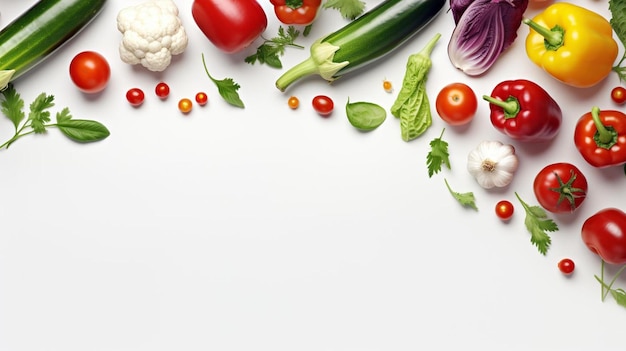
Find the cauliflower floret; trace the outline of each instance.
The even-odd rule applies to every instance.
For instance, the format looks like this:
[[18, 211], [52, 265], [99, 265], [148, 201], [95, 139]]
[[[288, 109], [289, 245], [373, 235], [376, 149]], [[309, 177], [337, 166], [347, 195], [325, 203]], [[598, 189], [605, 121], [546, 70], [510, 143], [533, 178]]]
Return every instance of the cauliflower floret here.
[[172, 56], [183, 53], [187, 46], [188, 40], [186, 32], [178, 15], [179, 11], [173, 0], [152, 0], [122, 9], [117, 16], [117, 28], [123, 35], [119, 48], [120, 57], [123, 62], [130, 64], [139, 64], [152, 71], [159, 72], [163, 71], [170, 65]]

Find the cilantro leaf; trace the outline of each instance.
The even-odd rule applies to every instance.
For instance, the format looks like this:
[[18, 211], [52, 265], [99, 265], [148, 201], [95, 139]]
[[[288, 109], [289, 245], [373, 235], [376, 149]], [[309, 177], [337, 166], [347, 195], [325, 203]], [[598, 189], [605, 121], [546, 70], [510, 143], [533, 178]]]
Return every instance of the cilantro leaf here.
[[558, 231], [558, 226], [552, 219], [548, 218], [546, 211], [539, 206], [530, 206], [521, 199], [517, 192], [515, 194], [525, 210], [526, 214], [525, 221], [525, 225], [531, 236], [531, 243], [536, 246], [538, 250], [541, 254], [546, 255], [551, 243], [551, 237], [545, 232], [553, 232]]
[[278, 30], [278, 36], [270, 39], [264, 39], [264, 42], [257, 49], [255, 53], [246, 57], [244, 61], [247, 63], [253, 64], [258, 61], [261, 64], [266, 64], [271, 67], [282, 69], [282, 63], [280, 59], [280, 56], [284, 55], [285, 49], [288, 46], [300, 48], [304, 48], [304, 47], [295, 43], [295, 41], [301, 33], [293, 26], [289, 26], [286, 31], [281, 25]]
[[431, 150], [427, 155], [428, 174], [430, 178], [432, 175], [440, 172], [442, 168], [442, 164], [445, 164], [448, 169], [451, 169], [450, 160], [449, 161], [448, 143], [442, 139], [443, 134], [445, 130], [444, 127], [440, 136], [434, 139], [430, 142]]
[[30, 105], [30, 112], [28, 116], [32, 128], [35, 133], [44, 133], [46, 128], [46, 124], [50, 121], [50, 112], [47, 110], [54, 106], [54, 95], [48, 95], [45, 93], [41, 93]]
[[210, 74], [207, 68], [205, 61], [204, 54], [202, 54], [202, 60], [206, 73], [209, 78], [216, 86], [221, 97], [228, 103], [236, 107], [244, 108], [245, 106], [238, 93], [239, 88], [240, 90], [240, 85], [231, 78], [227, 78], [220, 80], [213, 78]]
[[475, 197], [473, 193], [473, 192], [460, 193], [458, 192], [453, 191], [451, 187], [450, 187], [448, 182], [444, 177], [444, 181], [446, 186], [450, 193], [461, 205], [472, 208], [478, 211], [478, 209], [475, 203]]
[[2, 92], [4, 99], [0, 104], [2, 113], [12, 121], [14, 125], [16, 131], [21, 123], [25, 117], [25, 113], [23, 111], [24, 106], [24, 102], [19, 93], [18, 94], [13, 85], [14, 84], [9, 84]]
[[356, 19], [360, 15], [364, 12], [365, 8], [365, 2], [360, 0], [327, 0], [323, 5], [323, 9], [332, 8], [338, 10], [345, 19], [352, 20]]

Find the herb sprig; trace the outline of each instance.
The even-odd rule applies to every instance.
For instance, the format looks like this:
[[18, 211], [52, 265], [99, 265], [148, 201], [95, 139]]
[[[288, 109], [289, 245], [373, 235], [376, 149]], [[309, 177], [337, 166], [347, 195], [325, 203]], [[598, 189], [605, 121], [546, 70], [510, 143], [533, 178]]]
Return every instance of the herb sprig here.
[[209, 78], [216, 86], [221, 97], [228, 103], [236, 107], [245, 108], [245, 106], [239, 95], [238, 90], [240, 89], [240, 85], [231, 78], [225, 78], [220, 80], [215, 78], [211, 76], [206, 65], [204, 54], [202, 54], [202, 62], [206, 73]]
[[294, 41], [300, 36], [300, 31], [294, 26], [289, 26], [286, 30], [281, 25], [278, 29], [278, 36], [268, 39], [264, 38], [264, 42], [258, 47], [255, 53], [246, 57], [244, 62], [251, 64], [258, 62], [261, 64], [266, 64], [271, 67], [279, 69], [283, 67], [280, 58], [284, 54], [286, 47], [305, 48]]
[[324, 9], [330, 8], [338, 10], [341, 14], [343, 18], [350, 20], [354, 20], [365, 11], [365, 2], [358, 0], [327, 0], [323, 5]]
[[438, 138], [433, 139], [430, 143], [431, 150], [427, 155], [428, 174], [430, 178], [431, 177], [442, 170], [442, 166], [445, 165], [449, 169], [451, 169], [451, 165], [449, 159], [448, 142], [442, 139], [445, 127]]
[[473, 193], [474, 192], [468, 192], [462, 193], [454, 191], [450, 186], [447, 180], [444, 177], [444, 181], [447, 188], [451, 195], [462, 205], [466, 207], [469, 207], [477, 211], [478, 211], [478, 208], [475, 202], [475, 197]]
[[531, 206], [524, 202], [516, 191], [515, 193], [516, 197], [522, 205], [526, 213], [525, 221], [525, 225], [531, 236], [531, 243], [536, 246], [538, 250], [541, 254], [546, 255], [551, 243], [551, 237], [545, 232], [553, 232], [558, 231], [558, 226], [552, 219], [548, 218], [546, 211], [539, 206]]
[[604, 260], [602, 260], [601, 265], [601, 276], [594, 275], [595, 279], [601, 284], [601, 300], [605, 301], [609, 293], [610, 293], [618, 305], [626, 308], [626, 291], [621, 288], [612, 288], [617, 279], [619, 277], [626, 267], [626, 265], [624, 265], [616, 272], [611, 281], [607, 284], [605, 280], [605, 266], [606, 264]]
[[30, 105], [28, 115], [24, 111], [25, 102], [10, 82], [5, 89], [1, 91], [2, 99], [0, 103], [0, 110], [6, 117], [12, 121], [15, 131], [14, 135], [7, 141], [0, 145], [0, 149], [7, 148], [22, 137], [31, 134], [42, 134], [46, 132], [48, 128], [56, 127], [67, 137], [77, 142], [92, 142], [102, 140], [108, 137], [110, 134], [109, 130], [102, 124], [96, 121], [80, 119], [73, 119], [68, 108], [66, 107], [56, 114], [56, 123], [51, 123], [51, 114], [50, 109], [55, 106], [54, 101], [54, 96], [44, 93], [39, 94]]

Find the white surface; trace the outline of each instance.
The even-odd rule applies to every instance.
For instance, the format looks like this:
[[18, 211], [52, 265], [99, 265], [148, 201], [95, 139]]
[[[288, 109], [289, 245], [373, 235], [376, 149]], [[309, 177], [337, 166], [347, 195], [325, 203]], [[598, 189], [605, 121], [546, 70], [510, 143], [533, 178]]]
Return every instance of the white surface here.
[[[452, 68], [445, 50], [454, 24], [450, 13], [444, 11], [414, 39], [385, 60], [329, 85], [317, 76], [301, 82], [282, 94], [273, 85], [281, 71], [242, 62], [260, 42], [239, 55], [223, 55], [203, 36], [190, 15], [191, 0], [177, 0], [191, 44], [164, 74], [156, 74], [120, 62], [115, 16], [122, 7], [136, 2], [113, 0], [84, 32], [15, 84], [28, 104], [40, 91], [55, 94], [57, 107], [69, 106], [75, 117], [99, 120], [112, 131], [109, 139], [88, 145], [74, 144], [53, 128], [45, 135], [24, 137], [0, 154], [0, 351], [145, 351], [187, 350], [248, 351], [442, 350], [476, 348], [483, 350], [624, 350], [623, 328], [626, 312], [611, 299], [600, 302], [600, 287], [592, 275], [600, 273], [600, 260], [589, 252], [580, 239], [580, 227], [585, 219], [605, 206], [626, 207], [623, 167], [601, 170], [588, 166], [573, 147], [574, 122], [593, 105], [614, 109], [608, 91], [619, 83], [616, 74], [592, 89], [569, 88], [552, 79], [529, 62], [522, 44], [528, 29], [521, 27], [517, 41], [484, 77], [470, 78]], [[433, 102], [440, 87], [455, 81], [468, 82], [481, 97], [503, 79], [529, 78], [541, 84], [561, 104], [565, 121], [555, 142], [545, 147], [515, 143], [522, 166], [509, 188], [485, 192], [465, 170], [467, 153], [483, 139], [512, 142], [491, 127], [487, 103], [481, 100], [476, 119], [466, 128], [447, 127], [436, 115]], [[420, 50], [437, 31], [443, 35], [432, 55], [433, 65], [426, 88], [433, 104], [433, 126], [420, 138], [408, 143], [401, 140], [398, 121], [392, 115], [374, 132], [360, 134], [348, 122], [342, 109], [347, 99], [376, 102], [389, 109], [401, 84], [407, 56]], [[533, 176], [546, 164], [562, 161], [574, 163], [584, 171], [591, 186], [586, 202], [574, 215], [549, 215], [561, 226], [546, 257], [539, 254], [529, 240], [522, 207], [513, 195], [516, 190], [529, 204], [537, 204], [532, 191]], [[83, 49], [104, 53], [113, 68], [110, 86], [99, 96], [85, 96], [73, 87], [66, 70], [72, 57]], [[453, 168], [428, 178], [426, 162], [429, 142], [445, 129]], [[227, 106], [203, 71], [201, 53], [206, 54], [209, 71], [216, 78], [232, 77], [240, 86], [245, 110]], [[310, 36], [298, 42], [306, 44], [344, 24], [337, 11], [323, 10]], [[177, 100], [205, 90], [211, 102], [184, 117], [177, 109]], [[334, 99], [337, 108], [329, 119], [320, 118], [309, 105], [312, 96], [325, 93]], [[3, 1], [0, 22], [3, 27], [35, 1]], [[461, 207], [445, 188], [444, 177], [457, 192], [474, 192], [480, 212]], [[517, 207], [514, 218], [505, 224], [494, 215], [495, 202], [507, 198]], [[123, 95], [132, 86], [146, 91], [146, 102], [139, 108], [130, 108]], [[286, 68], [306, 58], [309, 51], [289, 48], [282, 59]], [[555, 266], [563, 256], [576, 261], [576, 273], [568, 279]], [[278, 25], [268, 1], [262, 1], [270, 23], [264, 36], [274, 37]], [[152, 92], [159, 80], [169, 83], [172, 94], [162, 102]], [[609, 17], [607, 1], [585, 1], [584, 5]], [[0, 139], [7, 140], [13, 129], [8, 119], [0, 118]], [[291, 93], [301, 99], [301, 108], [292, 112], [285, 102]], [[395, 94], [386, 94], [380, 84], [385, 77], [395, 83]], [[616, 284], [626, 288], [626, 276]], [[529, 8], [528, 17], [540, 10]], [[368, 9], [379, 1], [367, 1]]]

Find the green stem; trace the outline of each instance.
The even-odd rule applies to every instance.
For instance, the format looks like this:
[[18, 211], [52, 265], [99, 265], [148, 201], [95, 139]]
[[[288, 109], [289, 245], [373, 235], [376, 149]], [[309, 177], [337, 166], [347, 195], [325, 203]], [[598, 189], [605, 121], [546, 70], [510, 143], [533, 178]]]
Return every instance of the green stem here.
[[597, 145], [609, 149], [614, 143], [615, 136], [615, 132], [607, 129], [603, 124], [600, 118], [600, 107], [594, 106], [591, 111], [592, 119], [593, 117], [594, 124], [597, 130], [597, 140], [601, 145]]
[[527, 18], [523, 18], [523, 23], [527, 25], [534, 30], [539, 34], [543, 36], [546, 44], [546, 49], [554, 51], [564, 45], [563, 40], [564, 33], [564, 29], [558, 25], [550, 29], [543, 26]]
[[515, 118], [520, 111], [521, 107], [517, 98], [511, 96], [504, 101], [495, 98], [487, 95], [483, 95], [483, 99], [487, 101], [491, 104], [495, 105], [503, 109], [506, 119]]
[[430, 58], [432, 52], [438, 40], [440, 39], [441, 35], [440, 33], [436, 33], [426, 45], [418, 54], [419, 55], [425, 56]]
[[276, 82], [276, 86], [282, 93], [292, 84], [296, 81], [304, 77], [315, 74], [319, 72], [318, 66], [310, 56], [309, 58], [296, 65], [280, 76]]

